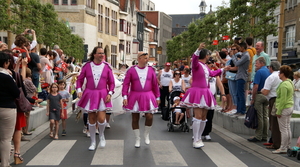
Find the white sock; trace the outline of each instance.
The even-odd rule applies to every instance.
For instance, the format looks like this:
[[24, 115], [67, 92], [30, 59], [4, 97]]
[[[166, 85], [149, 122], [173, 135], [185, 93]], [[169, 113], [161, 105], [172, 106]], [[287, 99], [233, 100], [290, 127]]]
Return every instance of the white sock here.
[[193, 126], [192, 124], [193, 130], [194, 142], [197, 142], [199, 139], [199, 132], [201, 120], [194, 118], [193, 119]]
[[107, 123], [106, 120], [102, 123], [98, 122], [99, 138], [104, 134], [104, 132], [105, 128]]
[[91, 143], [96, 143], [95, 134], [96, 136], [95, 132], [96, 134], [96, 123], [94, 124], [89, 124], [89, 129], [90, 135]]
[[204, 131], [206, 125], [207, 119], [206, 120], [202, 121], [204, 120], [201, 121], [198, 135], [198, 138], [201, 139], [203, 131]]

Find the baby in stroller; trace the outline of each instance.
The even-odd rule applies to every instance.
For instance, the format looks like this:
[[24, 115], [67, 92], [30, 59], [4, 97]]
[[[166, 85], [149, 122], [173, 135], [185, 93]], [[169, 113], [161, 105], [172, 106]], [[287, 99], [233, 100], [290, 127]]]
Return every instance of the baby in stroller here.
[[173, 122], [177, 125], [179, 125], [181, 120], [183, 119], [184, 115], [184, 113], [180, 107], [180, 98], [179, 96], [175, 96], [173, 100], [174, 104], [172, 106], [173, 110], [172, 110], [175, 115], [175, 122]]

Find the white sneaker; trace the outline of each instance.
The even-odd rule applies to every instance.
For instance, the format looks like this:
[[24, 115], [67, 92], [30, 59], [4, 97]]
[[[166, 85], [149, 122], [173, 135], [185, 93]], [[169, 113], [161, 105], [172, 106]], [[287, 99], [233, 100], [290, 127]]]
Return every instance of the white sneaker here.
[[90, 132], [88, 130], [86, 133], [87, 138], [88, 137], [90, 137]]
[[106, 125], [106, 129], [110, 129], [110, 124], [108, 122]]
[[233, 109], [228, 112], [226, 113], [230, 115], [233, 114], [234, 114], [238, 111], [235, 109]]
[[199, 142], [197, 141], [198, 142], [193, 142], [193, 146], [196, 150], [197, 149], [201, 148], [201, 146]]
[[105, 138], [103, 134], [100, 138], [100, 141], [98, 147], [100, 148], [104, 148], [106, 144]]
[[200, 140], [196, 142], [196, 144], [197, 142], [200, 148], [203, 147], [204, 147], [204, 142], [203, 144], [202, 140]]
[[85, 126], [84, 125], [83, 132], [84, 133], [86, 134], [87, 132], [87, 127]]
[[207, 135], [203, 137], [205, 138], [203, 139], [207, 140], [211, 140], [211, 139], [210, 135]]
[[91, 144], [89, 148], [90, 151], [94, 151], [95, 149], [95, 143], [91, 143]]

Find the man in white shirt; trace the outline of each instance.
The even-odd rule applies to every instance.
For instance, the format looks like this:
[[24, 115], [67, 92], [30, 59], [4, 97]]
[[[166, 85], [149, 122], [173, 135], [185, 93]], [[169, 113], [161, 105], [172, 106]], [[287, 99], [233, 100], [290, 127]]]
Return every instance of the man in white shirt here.
[[278, 123], [277, 118], [276, 116], [272, 116], [271, 113], [272, 109], [276, 99], [277, 93], [276, 95], [276, 90], [278, 86], [282, 81], [279, 78], [279, 74], [278, 76], [280, 65], [281, 64], [277, 61], [273, 61], [270, 63], [269, 70], [271, 74], [265, 81], [265, 83], [263, 88], [261, 91], [262, 94], [266, 96], [266, 97], [269, 101], [269, 128], [271, 131], [271, 138], [268, 143], [263, 144], [268, 146], [266, 147], [272, 149], [276, 149], [280, 148], [281, 140], [281, 136]]

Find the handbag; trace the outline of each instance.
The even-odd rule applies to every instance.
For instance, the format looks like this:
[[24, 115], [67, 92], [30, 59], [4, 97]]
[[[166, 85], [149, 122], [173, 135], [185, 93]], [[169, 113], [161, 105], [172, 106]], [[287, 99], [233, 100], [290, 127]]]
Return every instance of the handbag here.
[[19, 88], [20, 92], [20, 93], [19, 97], [15, 99], [15, 101], [17, 108], [17, 112], [26, 112], [31, 111], [32, 107], [32, 106], [28, 100], [25, 96], [24, 91], [23, 93], [22, 85], [20, 88], [19, 86], [23, 84], [21, 81], [20, 77], [21, 76], [16, 73], [15, 72], [15, 76], [16, 82]]
[[235, 80], [236, 74], [237, 73], [233, 73], [229, 71], [227, 71], [225, 77], [226, 79], [231, 80]]

